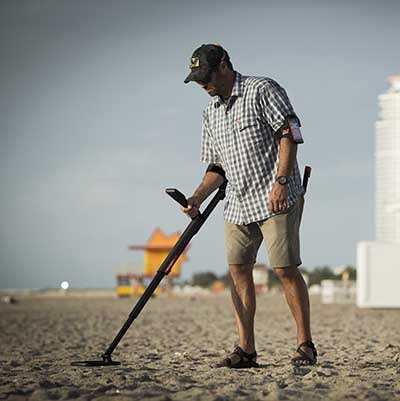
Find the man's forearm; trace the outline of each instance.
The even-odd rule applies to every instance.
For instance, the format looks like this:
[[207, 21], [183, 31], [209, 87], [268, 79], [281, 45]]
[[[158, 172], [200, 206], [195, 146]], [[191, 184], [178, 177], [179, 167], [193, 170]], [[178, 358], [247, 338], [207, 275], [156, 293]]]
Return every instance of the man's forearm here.
[[279, 157], [279, 161], [278, 170], [277, 176], [289, 176], [292, 174], [296, 159], [297, 153], [297, 144], [292, 142], [289, 138], [282, 138], [280, 141]]
[[193, 195], [198, 197], [201, 203], [216, 189], [222, 185], [224, 181], [224, 178], [219, 174], [214, 172], [208, 171], [205, 175], [201, 183], [197, 189], [195, 191]]

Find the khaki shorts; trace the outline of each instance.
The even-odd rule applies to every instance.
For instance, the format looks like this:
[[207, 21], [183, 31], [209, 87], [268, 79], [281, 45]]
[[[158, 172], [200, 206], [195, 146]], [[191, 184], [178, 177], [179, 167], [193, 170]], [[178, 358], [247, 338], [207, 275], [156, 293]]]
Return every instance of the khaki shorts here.
[[263, 239], [265, 240], [269, 259], [271, 267], [278, 268], [301, 265], [300, 251], [299, 230], [304, 204], [304, 196], [301, 195], [298, 199], [286, 212], [274, 216], [262, 221], [251, 223], [247, 225], [238, 225], [227, 222], [224, 225], [226, 247], [228, 264], [252, 264], [256, 262], [257, 253]]

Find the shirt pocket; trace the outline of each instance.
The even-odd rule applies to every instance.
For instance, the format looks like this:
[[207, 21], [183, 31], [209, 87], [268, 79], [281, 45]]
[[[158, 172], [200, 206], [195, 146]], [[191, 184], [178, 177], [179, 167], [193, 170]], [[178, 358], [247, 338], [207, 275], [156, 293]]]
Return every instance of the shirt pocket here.
[[259, 127], [261, 124], [261, 122], [259, 118], [255, 115], [248, 115], [238, 121], [238, 126], [239, 132], [241, 132], [249, 128], [255, 127]]
[[238, 130], [240, 132], [250, 132], [258, 129], [258, 124], [256, 123], [252, 123], [254, 124], [249, 124], [239, 125]]
[[256, 117], [250, 116], [241, 121], [238, 125], [237, 129], [237, 133], [239, 141], [246, 144], [249, 147], [254, 148], [258, 148], [263, 145], [264, 137], [263, 133], [264, 131], [264, 127], [260, 120]]

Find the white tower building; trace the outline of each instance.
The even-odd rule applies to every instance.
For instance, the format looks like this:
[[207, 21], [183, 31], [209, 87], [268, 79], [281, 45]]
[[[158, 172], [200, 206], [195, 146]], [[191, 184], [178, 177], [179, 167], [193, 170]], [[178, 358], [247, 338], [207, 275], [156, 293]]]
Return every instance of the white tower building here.
[[400, 293], [399, 289], [400, 277], [400, 76], [393, 76], [388, 79], [391, 85], [388, 91], [378, 97], [379, 105], [379, 119], [376, 123], [375, 169], [376, 181], [376, 240], [359, 242], [357, 246], [357, 306], [370, 308], [377, 307], [393, 307], [400, 308]]
[[395, 242], [400, 243], [400, 76], [392, 76], [387, 79], [392, 84], [388, 91], [378, 97], [379, 105], [379, 119], [376, 123], [375, 166], [376, 208], [376, 240], [386, 242]]

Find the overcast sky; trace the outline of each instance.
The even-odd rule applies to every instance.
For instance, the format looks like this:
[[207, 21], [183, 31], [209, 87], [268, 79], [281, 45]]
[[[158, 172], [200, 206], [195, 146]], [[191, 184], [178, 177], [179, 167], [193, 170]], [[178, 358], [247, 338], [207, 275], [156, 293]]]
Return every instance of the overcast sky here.
[[[1, 191], [0, 288], [40, 288], [56, 286], [63, 280], [69, 280], [74, 287], [111, 287], [115, 284], [114, 273], [128, 262], [140, 265], [144, 254], [127, 250], [128, 245], [143, 245], [158, 225], [168, 234], [186, 227], [188, 220], [179, 210], [179, 206], [163, 193], [166, 187], [177, 187], [189, 196], [200, 181], [206, 167], [199, 162], [202, 111], [210, 98], [197, 86], [183, 84], [192, 51], [202, 43], [219, 42], [228, 50], [235, 68], [243, 74], [272, 77], [285, 87], [302, 122], [305, 142], [298, 150], [301, 171], [306, 163], [313, 167], [302, 227], [302, 254], [304, 266], [355, 264], [356, 241], [374, 239], [374, 123], [377, 118], [377, 96], [388, 88], [387, 76], [399, 73], [400, 1], [371, 1], [286, 0], [272, 1], [175, 1], [1, 0], [0, 5], [0, 173]], [[186, 278], [196, 271], [213, 270], [219, 274], [226, 270], [221, 204], [194, 239], [183, 269]], [[264, 246], [259, 253], [259, 262], [267, 262]]]

